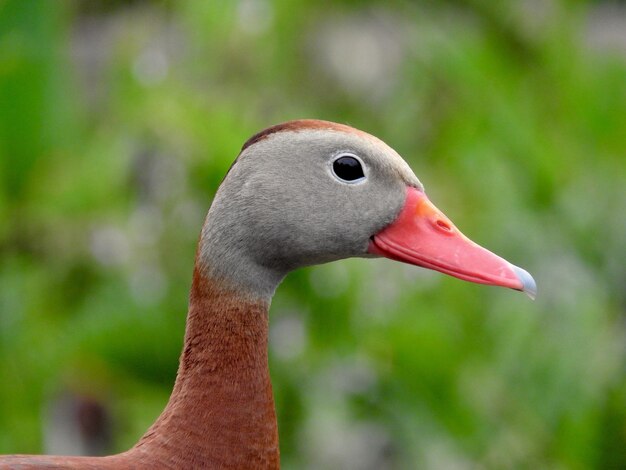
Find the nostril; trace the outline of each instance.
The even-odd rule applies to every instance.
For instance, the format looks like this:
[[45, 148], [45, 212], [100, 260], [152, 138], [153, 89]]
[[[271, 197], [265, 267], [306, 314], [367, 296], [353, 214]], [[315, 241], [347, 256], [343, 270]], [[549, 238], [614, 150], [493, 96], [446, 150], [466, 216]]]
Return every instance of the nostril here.
[[452, 231], [452, 227], [451, 224], [442, 219], [438, 219], [436, 222], [436, 225], [440, 228], [445, 231], [450, 232]]

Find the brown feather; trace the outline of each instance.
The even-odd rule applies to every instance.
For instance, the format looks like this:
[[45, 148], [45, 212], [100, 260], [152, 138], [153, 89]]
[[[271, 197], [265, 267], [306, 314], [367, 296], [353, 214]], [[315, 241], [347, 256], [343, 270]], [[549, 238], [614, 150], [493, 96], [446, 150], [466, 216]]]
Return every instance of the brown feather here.
[[254, 135], [245, 142], [241, 150], [243, 151], [250, 146], [264, 139], [273, 134], [280, 132], [285, 132], [289, 131], [293, 132], [305, 130], [332, 130], [336, 131], [356, 134], [360, 136], [378, 140], [378, 139], [371, 135], [347, 125], [322, 120], [310, 119], [299, 119], [277, 124], [263, 130]]
[[241, 469], [279, 469], [278, 433], [267, 356], [268, 324], [268, 301], [245, 298], [233, 290], [209, 280], [196, 269], [192, 286], [184, 348], [174, 389], [165, 410], [135, 447], [124, 453], [107, 457], [78, 457], [13, 455], [0, 457], [0, 469], [70, 468], [93, 469], [159, 468], [181, 469], [200, 468]]

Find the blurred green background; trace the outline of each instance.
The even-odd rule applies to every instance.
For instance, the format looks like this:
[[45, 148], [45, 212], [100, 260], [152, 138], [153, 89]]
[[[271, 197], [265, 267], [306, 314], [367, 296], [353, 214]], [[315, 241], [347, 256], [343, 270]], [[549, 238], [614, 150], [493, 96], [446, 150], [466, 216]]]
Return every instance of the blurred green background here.
[[92, 1], [0, 0], [0, 453], [118, 452], [132, 446], [162, 410], [172, 387], [181, 348], [195, 246], [203, 218], [220, 181], [245, 139], [260, 129], [288, 119], [310, 117], [345, 122], [381, 137], [402, 154], [425, 184], [432, 200], [471, 238], [532, 272], [540, 293], [535, 303], [515, 292], [475, 285], [388, 260], [351, 260], [293, 272], [279, 288], [271, 310], [270, 360], [279, 420], [282, 464], [285, 469], [626, 469], [626, 6], [622, 3], [488, 0], [323, 2], [274, 0]]

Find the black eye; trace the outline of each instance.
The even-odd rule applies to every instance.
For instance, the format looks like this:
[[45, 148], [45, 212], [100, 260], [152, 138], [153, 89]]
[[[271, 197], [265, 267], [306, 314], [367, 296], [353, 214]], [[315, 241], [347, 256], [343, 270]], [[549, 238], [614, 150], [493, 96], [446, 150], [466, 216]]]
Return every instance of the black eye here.
[[338, 178], [347, 182], [354, 182], [364, 178], [365, 177], [363, 169], [359, 160], [353, 156], [345, 155], [336, 159], [333, 163], [333, 171]]

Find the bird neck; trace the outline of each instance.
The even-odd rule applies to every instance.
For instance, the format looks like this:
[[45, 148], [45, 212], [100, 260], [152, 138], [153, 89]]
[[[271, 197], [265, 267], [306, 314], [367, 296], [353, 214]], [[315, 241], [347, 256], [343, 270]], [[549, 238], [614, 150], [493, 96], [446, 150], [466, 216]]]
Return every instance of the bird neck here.
[[162, 465], [167, 462], [178, 467], [195, 468], [200, 464], [213, 468], [279, 468], [278, 433], [267, 356], [269, 299], [244, 297], [233, 289], [215, 282], [208, 278], [196, 267], [191, 291], [184, 346], [174, 389], [165, 410], [131, 452], [140, 454], [141, 458], [156, 459]]
[[0, 468], [70, 468], [74, 469], [95, 468], [109, 469], [128, 468], [238, 468], [279, 469], [278, 433], [267, 356], [269, 298], [247, 294], [211, 280], [196, 267], [191, 292], [184, 347], [173, 392], [163, 413], [133, 448], [121, 454], [103, 457], [28, 456], [22, 455], [0, 456]]

